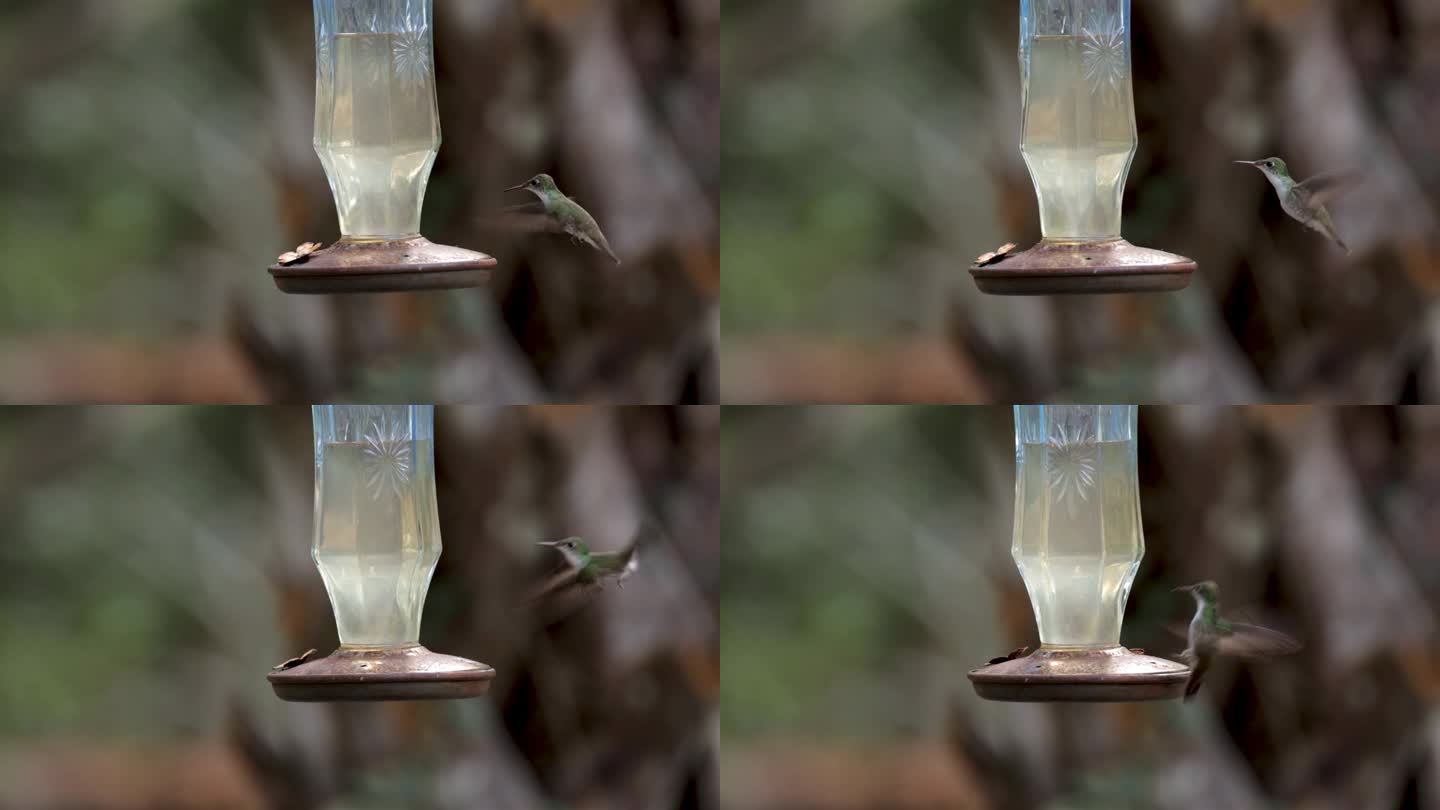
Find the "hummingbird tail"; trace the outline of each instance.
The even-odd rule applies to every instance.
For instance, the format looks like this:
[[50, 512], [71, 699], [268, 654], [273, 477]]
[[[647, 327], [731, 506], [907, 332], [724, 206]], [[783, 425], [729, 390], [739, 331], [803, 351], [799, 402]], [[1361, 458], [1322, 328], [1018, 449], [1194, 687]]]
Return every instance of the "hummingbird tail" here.
[[616, 266], [620, 266], [622, 263], [620, 259], [614, 252], [609, 245], [607, 240], [601, 235], [596, 246], [600, 248], [614, 263]]
[[1189, 702], [1199, 690], [1209, 665], [1210, 656], [1195, 656], [1190, 676], [1186, 683], [1184, 701]]

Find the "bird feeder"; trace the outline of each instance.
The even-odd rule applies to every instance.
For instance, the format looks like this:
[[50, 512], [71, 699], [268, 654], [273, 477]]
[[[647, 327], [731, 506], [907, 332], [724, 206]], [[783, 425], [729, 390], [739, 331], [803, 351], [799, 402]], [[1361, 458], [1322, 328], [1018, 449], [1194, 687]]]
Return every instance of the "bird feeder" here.
[[1017, 478], [1012, 554], [1029, 593], [1042, 645], [1036, 652], [971, 671], [969, 676], [981, 698], [1008, 701], [1135, 701], [1169, 699], [1181, 696], [1190, 669], [1182, 664], [1130, 650], [1120, 644], [1124, 608], [1144, 549], [1138, 492], [1136, 405], [1038, 405], [1015, 407]]
[[1191, 259], [1130, 244], [1121, 237], [1121, 211], [1126, 178], [1138, 144], [1131, 77], [1130, 0], [1020, 0], [1020, 56], [1023, 116], [1021, 150], [1034, 184], [1039, 205], [1043, 241], [1019, 254], [1002, 251], [982, 257], [970, 270], [982, 292], [1007, 295], [1080, 294], [1171, 291], [1186, 287], [1196, 266]]
[[433, 405], [369, 406], [322, 405], [313, 407], [315, 475], [313, 558], [324, 581], [335, 616], [341, 646], [329, 656], [315, 661], [297, 659], [278, 666], [268, 677], [278, 697], [294, 701], [357, 701], [462, 698], [484, 694], [496, 673], [491, 667], [471, 660], [431, 652], [419, 643], [421, 616], [428, 587], [441, 552], [434, 478]]
[[432, 0], [314, 0], [316, 56], [316, 91], [314, 146], [329, 180], [339, 218], [340, 242], [312, 253], [302, 248], [269, 269], [281, 291], [296, 293], [349, 293], [473, 287], [483, 284], [497, 261], [486, 254], [432, 243], [419, 234], [424, 193], [441, 143], [433, 52]]

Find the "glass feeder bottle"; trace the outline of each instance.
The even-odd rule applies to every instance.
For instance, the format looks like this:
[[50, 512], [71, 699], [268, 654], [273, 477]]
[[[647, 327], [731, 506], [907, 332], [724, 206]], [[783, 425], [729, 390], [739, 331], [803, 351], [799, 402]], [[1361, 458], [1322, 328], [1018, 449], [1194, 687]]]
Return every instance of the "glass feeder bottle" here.
[[433, 0], [314, 0], [316, 79], [314, 147], [330, 184], [342, 238], [337, 244], [298, 261], [270, 268], [279, 286], [288, 292], [357, 292], [477, 286], [496, 261], [481, 253], [432, 244], [420, 235], [421, 215], [428, 181], [441, 144], [434, 58]]
[[1135, 406], [1020, 406], [1016, 408], [1017, 483], [1012, 555], [1027, 587], [1042, 644], [1054, 648], [1098, 648], [1118, 645], [1124, 606], [1144, 549], [1139, 510]]
[[396, 647], [417, 644], [424, 600], [442, 549], [435, 498], [431, 407], [387, 406], [361, 407], [315, 406], [316, 494], [312, 556], [321, 574], [336, 617], [338, 634], [342, 647]]
[[1129, 48], [1129, 7], [1125, 0], [1099, 0], [1081, 3], [1040, 0], [1022, 5], [1022, 35], [1021, 48], [1023, 116], [1021, 150], [1033, 181], [1039, 204], [1042, 234], [1047, 240], [1076, 241], [1113, 239], [1121, 236], [1121, 207], [1126, 177], [1138, 143], [1133, 101]]
[[1176, 662], [1136, 653], [1120, 645], [1124, 608], [1144, 550], [1138, 490], [1137, 409], [1135, 405], [1031, 405], [1015, 407], [1016, 489], [1012, 554], [1029, 594], [1042, 646], [1034, 654], [969, 673], [982, 697], [1005, 700], [1145, 700], [1178, 697], [1189, 670]]
[[441, 140], [432, 52], [433, 39], [429, 3], [387, 4], [389, 15], [379, 14], [379, 4], [317, 0], [317, 68], [314, 146], [329, 180], [339, 217], [341, 235], [350, 240], [382, 240], [418, 236], [424, 195]]
[[1138, 145], [1132, 83], [1130, 0], [1020, 0], [1020, 57], [1022, 106], [1021, 152], [1034, 184], [1043, 240], [1032, 249], [978, 265], [971, 271], [983, 291], [1002, 294], [1141, 292], [1180, 289], [1187, 285], [1195, 263], [1182, 257], [1132, 246], [1121, 237], [1122, 204], [1127, 176]]
[[419, 644], [421, 617], [428, 587], [442, 551], [435, 491], [433, 405], [321, 405], [313, 407], [315, 492], [312, 557], [322, 577], [335, 617], [341, 647], [327, 658], [272, 673], [271, 680], [281, 698], [296, 700], [350, 700], [466, 697], [482, 693], [495, 673], [488, 665], [431, 652]]

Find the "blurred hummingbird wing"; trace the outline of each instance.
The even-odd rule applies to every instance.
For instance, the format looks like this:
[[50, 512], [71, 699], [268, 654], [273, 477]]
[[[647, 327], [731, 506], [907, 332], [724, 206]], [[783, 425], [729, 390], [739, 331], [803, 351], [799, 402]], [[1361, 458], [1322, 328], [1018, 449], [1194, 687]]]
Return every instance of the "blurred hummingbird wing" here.
[[543, 207], [533, 210], [528, 206], [515, 206], [481, 218], [479, 224], [488, 230], [514, 232], [545, 232], [552, 233], [563, 232], [563, 226], [554, 219], [543, 212]]
[[537, 588], [528, 607], [537, 621], [543, 626], [549, 626], [564, 620], [592, 604], [597, 596], [603, 589], [597, 584], [588, 584], [557, 576], [554, 580], [545, 584], [553, 586]]
[[635, 531], [630, 544], [631, 549], [648, 548], [662, 542], [669, 542], [668, 534], [654, 518], [644, 517]]
[[641, 550], [651, 550], [663, 543], [670, 543], [672, 539], [669, 534], [655, 518], [648, 516], [642, 518], [633, 535], [627, 551], [627, 559], [638, 560], [638, 555]]
[[622, 570], [628, 569], [633, 570], [638, 563], [638, 551], [639, 543], [632, 543], [628, 546], [619, 552], [617, 559], [619, 566]]
[[623, 548], [615, 552], [612, 560], [615, 566], [610, 570], [620, 572], [623, 576], [627, 576], [638, 569], [638, 563], [639, 551], [642, 546], [649, 546], [664, 536], [654, 521], [647, 517], [642, 519], [627, 545]]
[[1298, 184], [1296, 188], [1305, 198], [1308, 203], [1313, 206], [1322, 206], [1335, 199], [1358, 181], [1358, 175], [1353, 172], [1333, 172], [1318, 175]]
[[1225, 617], [1231, 626], [1245, 625], [1257, 627], [1275, 632], [1287, 637], [1295, 638], [1301, 635], [1293, 619], [1278, 613], [1262, 605], [1252, 604], [1236, 609], [1230, 609], [1225, 612]]
[[1233, 622], [1229, 624], [1231, 632], [1218, 640], [1217, 649], [1220, 654], [1236, 657], [1259, 657], [1290, 654], [1302, 648], [1300, 642], [1285, 633], [1256, 625]]
[[530, 591], [527, 597], [527, 603], [534, 603], [542, 601], [556, 594], [569, 589], [580, 587], [578, 583], [579, 569], [567, 569], [546, 579]]

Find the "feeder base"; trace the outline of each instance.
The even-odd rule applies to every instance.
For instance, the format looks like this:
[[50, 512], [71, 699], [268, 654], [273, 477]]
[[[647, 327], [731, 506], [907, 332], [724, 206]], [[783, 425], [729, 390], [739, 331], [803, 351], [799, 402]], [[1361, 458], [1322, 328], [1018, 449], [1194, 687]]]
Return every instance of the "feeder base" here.
[[979, 697], [989, 700], [1019, 702], [1128, 702], [1175, 699], [1181, 697], [1190, 673], [1189, 667], [1167, 659], [1137, 653], [1121, 646], [1107, 648], [1078, 650], [1053, 650], [1042, 648], [1029, 655], [970, 671], [968, 675]]
[[972, 266], [970, 271], [982, 293], [998, 295], [1067, 295], [1165, 292], [1185, 289], [1197, 265], [1193, 260], [1161, 251], [1137, 247], [1122, 239], [1079, 242], [1046, 240], [1023, 252], [1011, 254], [987, 266]]
[[434, 653], [419, 644], [405, 647], [374, 649], [339, 649], [325, 658], [307, 662], [282, 671], [272, 672], [267, 676], [277, 696], [283, 700], [301, 702], [418, 700], [470, 698], [486, 694], [496, 671], [487, 665], [467, 659]]
[[489, 272], [498, 262], [488, 255], [455, 247], [434, 244], [421, 236], [389, 241], [365, 241], [344, 239], [307, 257], [304, 261], [285, 266], [277, 264], [268, 268], [278, 288], [285, 293], [320, 294], [368, 293], [466, 288], [482, 286], [488, 280]]

